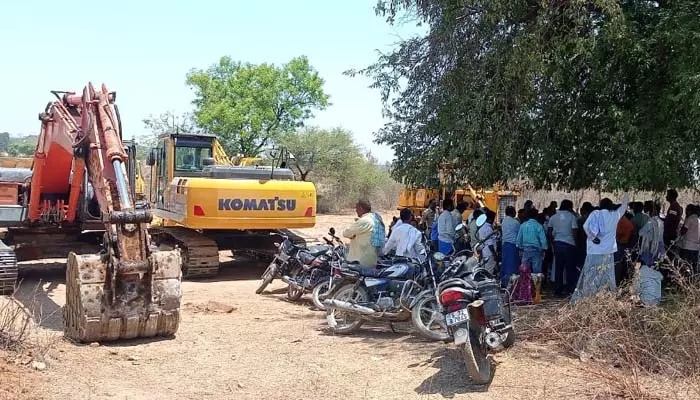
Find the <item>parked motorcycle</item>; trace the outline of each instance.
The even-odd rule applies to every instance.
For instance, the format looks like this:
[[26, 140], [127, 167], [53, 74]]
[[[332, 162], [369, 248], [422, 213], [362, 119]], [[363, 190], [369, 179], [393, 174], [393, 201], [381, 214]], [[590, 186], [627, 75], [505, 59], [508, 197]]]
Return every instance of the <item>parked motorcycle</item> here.
[[[467, 249], [457, 252], [453, 245], [453, 253], [448, 256], [438, 252], [433, 254], [440, 273], [434, 273], [429, 276], [433, 283], [416, 296], [410, 307], [412, 312], [412, 321], [419, 334], [428, 340], [445, 341], [451, 338], [446, 326], [442, 306], [438, 300], [439, 294], [438, 287], [439, 283], [455, 277], [462, 273], [464, 267], [478, 262], [483, 245], [493, 234], [475, 245], [475, 250]], [[456, 232], [464, 231], [465, 227], [462, 223], [455, 228]], [[464, 241], [468, 236], [467, 232], [463, 232], [460, 240]]]
[[323, 237], [330, 249], [327, 252], [319, 255], [314, 258], [312, 254], [306, 254], [300, 251], [298, 257], [300, 261], [301, 267], [293, 270], [287, 275], [282, 276], [282, 280], [289, 285], [287, 295], [290, 300], [295, 301], [299, 299], [305, 293], [312, 293], [312, 300], [316, 308], [320, 310], [326, 310], [320, 298], [323, 295], [328, 291], [330, 283], [332, 265], [337, 264], [343, 261], [345, 256], [345, 247], [343, 243], [335, 234], [334, 228], [330, 228], [329, 233], [330, 239]]
[[261, 294], [270, 283], [276, 278], [280, 279], [284, 276], [294, 275], [305, 268], [303, 267], [312, 263], [318, 258], [325, 255], [334, 248], [329, 244], [321, 244], [308, 246], [301, 246], [293, 244], [287, 236], [282, 235], [283, 239], [281, 243], [274, 243], [279, 250], [263, 274], [261, 282], [255, 294]]
[[397, 257], [387, 260], [380, 260], [378, 268], [367, 268], [350, 262], [334, 270], [327, 298], [324, 302], [327, 309], [327, 319], [329, 327], [334, 333], [347, 334], [356, 332], [365, 321], [378, 321], [395, 322], [408, 321], [411, 317], [411, 305], [415, 303], [414, 299], [435, 281], [433, 275], [436, 267], [434, 257], [429, 257], [422, 263], [402, 257]]
[[[489, 354], [514, 345], [515, 338], [512, 323], [509, 294], [500, 287], [500, 282], [484, 267], [487, 260], [478, 256], [479, 250], [478, 246], [483, 246], [487, 238], [477, 244], [474, 255], [462, 261], [454, 274], [454, 278], [447, 279], [439, 283], [437, 289], [439, 302], [442, 308], [447, 331], [462, 354], [470, 377], [475, 384], [489, 384], [493, 378], [493, 367]], [[486, 216], [480, 216], [477, 220], [477, 226], [481, 227], [486, 221]]]

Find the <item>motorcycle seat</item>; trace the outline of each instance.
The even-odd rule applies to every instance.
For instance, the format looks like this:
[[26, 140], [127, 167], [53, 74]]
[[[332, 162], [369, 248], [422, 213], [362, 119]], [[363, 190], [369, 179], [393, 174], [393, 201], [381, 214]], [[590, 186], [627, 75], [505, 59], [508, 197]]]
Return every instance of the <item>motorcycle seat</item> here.
[[322, 244], [317, 245], [309, 246], [305, 251], [309, 253], [315, 257], [317, 257], [320, 255], [327, 253], [331, 248], [330, 246]]
[[360, 276], [374, 278], [378, 278], [382, 277], [382, 271], [374, 268], [368, 267], [363, 267], [358, 264], [350, 264], [347, 268], [359, 274]]

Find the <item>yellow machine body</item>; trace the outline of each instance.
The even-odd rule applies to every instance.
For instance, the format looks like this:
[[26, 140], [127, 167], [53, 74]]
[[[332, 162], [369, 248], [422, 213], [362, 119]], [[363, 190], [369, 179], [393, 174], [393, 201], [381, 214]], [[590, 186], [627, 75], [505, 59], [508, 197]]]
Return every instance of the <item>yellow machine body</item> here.
[[[293, 180], [293, 175], [290, 170], [269, 167], [251, 166], [257, 159], [248, 158], [234, 166], [215, 137], [207, 135], [194, 135], [172, 134], [160, 137], [158, 147], [150, 156], [153, 168], [150, 197], [154, 215], [162, 219], [164, 226], [180, 225], [187, 228], [199, 230], [273, 230], [291, 228], [306, 228], [315, 226], [316, 208], [316, 190], [313, 183]], [[184, 167], [185, 157], [192, 155], [192, 166]], [[213, 167], [206, 168], [206, 158], [214, 160]]]

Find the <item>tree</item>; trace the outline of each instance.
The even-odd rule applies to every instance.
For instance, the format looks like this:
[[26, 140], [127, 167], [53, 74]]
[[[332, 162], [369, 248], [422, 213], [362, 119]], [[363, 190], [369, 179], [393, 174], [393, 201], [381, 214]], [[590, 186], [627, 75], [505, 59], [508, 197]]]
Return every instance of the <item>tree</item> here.
[[195, 115], [197, 123], [207, 131], [218, 136], [227, 152], [231, 155], [257, 156], [265, 146], [282, 134], [291, 132], [303, 126], [304, 121], [313, 116], [313, 110], [324, 110], [329, 104], [329, 97], [323, 90], [324, 81], [312, 67], [306, 57], [298, 57], [281, 66], [237, 62], [226, 56], [206, 70], [192, 70], [187, 76], [186, 82], [195, 92]]
[[283, 134], [278, 141], [280, 145], [284, 147], [295, 156], [291, 166], [298, 174], [301, 180], [305, 181], [313, 170], [322, 176], [338, 176], [346, 173], [350, 160], [361, 158], [361, 153], [358, 147], [353, 141], [351, 133], [340, 128], [329, 129], [321, 129], [317, 127], [310, 127], [300, 131]]
[[9, 148], [10, 140], [10, 136], [8, 132], [1, 132], [0, 135], [0, 151], [5, 152], [7, 152]]
[[151, 132], [136, 136], [137, 148], [137, 158], [144, 159], [150, 150], [157, 145], [157, 137], [163, 134], [178, 133], [198, 133], [201, 131], [196, 122], [192, 113], [183, 113], [178, 116], [172, 111], [168, 111], [158, 115], [150, 114], [148, 117], [143, 119], [144, 127]]
[[700, 54], [696, 38], [700, 35], [700, 21], [697, 17], [696, 2], [685, 0], [670, 2], [594, 0], [565, 1], [451, 0], [379, 0], [376, 11], [391, 23], [404, 15], [429, 26], [429, 33], [402, 41], [391, 53], [381, 55], [376, 63], [362, 70], [347, 73], [369, 75], [381, 92], [389, 122], [378, 132], [376, 141], [393, 147], [397, 158], [392, 166], [395, 177], [414, 184], [425, 184], [441, 162], [451, 162], [457, 179], [485, 186], [515, 178], [528, 177], [536, 187], [620, 189], [625, 188], [661, 190], [668, 186], [685, 187], [697, 185], [700, 134], [698, 101], [700, 97]]

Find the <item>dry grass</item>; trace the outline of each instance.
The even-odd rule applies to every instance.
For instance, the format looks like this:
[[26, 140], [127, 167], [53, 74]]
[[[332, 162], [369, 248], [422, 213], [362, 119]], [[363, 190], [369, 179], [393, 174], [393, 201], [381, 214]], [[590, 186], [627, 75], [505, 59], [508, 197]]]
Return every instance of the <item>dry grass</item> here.
[[6, 299], [0, 299], [0, 350], [12, 352], [19, 352], [27, 348], [31, 329], [30, 325], [31, 321], [31, 315], [27, 314], [22, 305], [11, 297]]
[[[552, 344], [587, 363], [592, 374], [606, 381], [616, 396], [633, 399], [667, 398], [678, 391], [667, 392], [668, 387], [661, 391], [653, 384], [663, 378], [678, 381], [700, 382], [700, 285], [698, 281], [675, 275], [677, 277], [664, 294], [664, 299], [661, 306], [642, 306], [636, 300], [633, 291], [624, 288], [617, 293], [603, 292], [574, 306], [564, 305], [554, 312], [540, 314], [533, 318], [525, 318], [519, 323], [522, 328], [521, 337], [538, 342]], [[686, 389], [697, 391], [697, 387], [686, 387]]]

